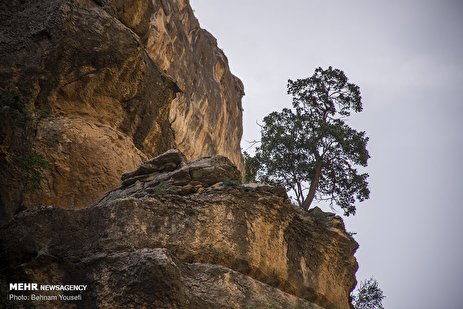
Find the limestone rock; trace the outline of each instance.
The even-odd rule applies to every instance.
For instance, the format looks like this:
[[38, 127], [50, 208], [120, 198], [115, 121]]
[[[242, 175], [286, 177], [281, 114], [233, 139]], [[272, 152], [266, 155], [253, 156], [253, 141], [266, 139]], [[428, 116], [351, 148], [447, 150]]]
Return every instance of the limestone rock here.
[[[52, 204], [58, 207], [79, 209], [97, 201], [105, 192], [118, 186], [120, 174], [131, 170], [148, 157], [155, 156], [175, 146], [183, 151], [190, 160], [200, 156], [220, 154], [228, 157], [243, 171], [243, 165], [239, 145], [242, 132], [240, 101], [243, 94], [241, 82], [230, 73], [226, 58], [211, 35], [201, 28], [186, 0], [96, 1], [40, 0], [30, 3], [18, 0], [0, 2], [0, 225], [9, 220], [15, 212], [35, 204]], [[28, 156], [41, 155], [48, 164], [48, 168], [19, 166], [17, 162]], [[30, 190], [27, 177], [34, 178], [34, 190]]]
[[230, 72], [228, 61], [222, 50], [218, 48], [216, 39], [208, 32], [202, 28], [194, 15], [188, 0], [153, 1], [149, 0], [114, 0], [106, 2], [105, 8], [110, 12], [115, 12], [121, 22], [135, 32], [139, 37], [151, 59], [165, 72], [175, 80], [181, 91], [172, 103], [169, 116], [175, 135], [175, 141], [178, 148], [191, 160], [203, 156], [217, 154], [227, 156], [243, 172], [244, 164], [241, 154], [240, 145], [242, 133], [242, 112], [241, 99], [244, 94], [244, 88], [242, 82]]
[[[199, 191], [214, 185], [230, 183], [236, 184], [240, 183], [241, 174], [228, 158], [219, 155], [211, 157], [204, 157], [193, 161], [187, 162], [183, 154], [178, 149], [173, 149], [154, 158], [144, 162], [135, 171], [127, 173], [122, 176], [123, 181], [120, 189], [108, 193], [100, 202], [100, 204], [118, 197], [127, 197], [133, 194], [138, 197], [145, 192], [149, 194], [162, 194], [166, 192], [183, 195]], [[143, 188], [142, 192], [137, 189]]]
[[244, 168], [240, 147], [242, 132], [242, 110], [241, 99], [244, 94], [244, 87], [240, 80], [230, 73], [227, 59], [222, 50], [218, 48], [216, 39], [208, 32], [201, 28], [191, 9], [187, 0], [175, 0], [171, 1], [160, 1], [154, 8], [148, 28], [146, 47], [149, 55], [164, 71], [175, 79], [182, 92], [178, 94], [170, 111], [170, 118], [175, 135], [176, 146], [190, 159], [208, 155], [219, 154], [228, 157], [242, 172]]
[[150, 160], [143, 162], [135, 171], [123, 174], [122, 176], [123, 186], [126, 186], [140, 179], [145, 179], [149, 175], [155, 173], [159, 174], [172, 171], [176, 169], [182, 164], [186, 162], [186, 159], [182, 153], [176, 149], [172, 149]]
[[292, 308], [323, 309], [323, 308], [306, 300], [284, 292], [276, 288], [270, 286], [243, 274], [222, 266], [211, 264], [192, 263], [184, 265], [184, 280], [187, 292], [190, 297], [190, 308], [234, 308], [238, 309], [243, 308]]
[[[240, 173], [227, 158], [216, 156], [186, 162], [178, 151], [171, 151], [141, 165], [146, 167], [126, 176], [126, 181], [132, 178], [136, 179], [107, 194], [100, 202], [88, 208], [72, 211], [51, 207], [31, 208], [20, 213], [0, 231], [1, 257], [4, 264], [3, 280], [11, 282], [15, 280], [61, 282], [65, 280], [91, 283], [87, 301], [100, 304], [104, 308], [125, 306], [124, 300], [136, 301], [126, 295], [134, 293], [142, 306], [149, 303], [162, 304], [170, 308], [213, 308], [219, 306], [230, 308], [255, 307], [349, 308], [349, 295], [356, 282], [354, 275], [358, 266], [353, 254], [359, 246], [346, 232], [341, 218], [318, 210], [307, 212], [293, 206], [283, 192], [270, 186], [239, 185]], [[115, 290], [122, 291], [115, 296], [108, 292]], [[128, 285], [125, 278], [131, 278]], [[160, 282], [156, 288], [154, 282]]]

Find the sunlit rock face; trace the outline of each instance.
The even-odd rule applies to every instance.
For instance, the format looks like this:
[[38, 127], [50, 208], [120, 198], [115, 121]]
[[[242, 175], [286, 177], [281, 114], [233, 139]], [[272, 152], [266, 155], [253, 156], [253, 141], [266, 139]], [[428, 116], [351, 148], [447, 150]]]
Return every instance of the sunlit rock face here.
[[175, 135], [175, 142], [177, 146], [190, 159], [206, 155], [219, 154], [227, 156], [239, 169], [243, 171], [243, 163], [240, 151], [240, 141], [242, 134], [242, 121], [241, 98], [244, 94], [242, 82], [230, 72], [227, 59], [222, 50], [218, 48], [216, 39], [208, 32], [201, 28], [187, 0], [174, 0], [170, 1], [112, 1], [111, 6], [118, 14], [120, 20], [138, 34], [149, 56], [160, 68], [174, 79], [181, 90], [172, 104], [169, 116]]
[[20, 213], [1, 230], [0, 240], [3, 245], [1, 258], [4, 264], [3, 280], [10, 282], [91, 282], [90, 292], [84, 294], [87, 304], [96, 304], [102, 308], [121, 307], [135, 303], [140, 306], [171, 308], [247, 308], [349, 308], [349, 295], [355, 284], [356, 261], [353, 255], [359, 245], [346, 233], [341, 217], [315, 209], [309, 213], [291, 204], [283, 189], [264, 185], [239, 183], [240, 173], [227, 157], [215, 156], [189, 161], [178, 150], [171, 150], [155, 158], [146, 161], [133, 171], [122, 175], [122, 185], [109, 193], [94, 206], [76, 211], [50, 207], [31, 208]]
[[[187, 1], [96, 1], [38, 0], [31, 6], [28, 2], [13, 0], [0, 2], [0, 105], [0, 223], [7, 222], [15, 212], [35, 204], [48, 204], [65, 208], [79, 209], [94, 203], [106, 192], [119, 184], [119, 175], [136, 167], [141, 161], [175, 147], [181, 149], [190, 160], [204, 155], [221, 154], [227, 156], [243, 171], [243, 164], [239, 146], [242, 130], [240, 102], [243, 91], [242, 83], [230, 73], [226, 58], [211, 35], [200, 27]], [[39, 153], [48, 164], [48, 168], [42, 167], [29, 160]], [[17, 162], [26, 162], [24, 167]]]
[[[243, 167], [240, 149], [243, 85], [230, 72], [226, 58], [211, 35], [200, 27], [187, 1], [165, 0], [38, 0], [33, 2], [14, 0], [0, 2], [0, 259], [0, 288], [3, 296], [8, 282], [22, 282], [88, 284], [89, 288], [78, 305], [82, 308], [218, 308], [349, 308], [349, 294], [355, 284], [356, 261], [353, 256], [358, 244], [347, 234], [341, 218], [316, 209], [307, 213], [292, 205], [283, 189], [255, 184], [240, 184]], [[45, 308], [74, 308], [75, 302], [50, 301]], [[11, 307], [25, 304], [6, 304]]]

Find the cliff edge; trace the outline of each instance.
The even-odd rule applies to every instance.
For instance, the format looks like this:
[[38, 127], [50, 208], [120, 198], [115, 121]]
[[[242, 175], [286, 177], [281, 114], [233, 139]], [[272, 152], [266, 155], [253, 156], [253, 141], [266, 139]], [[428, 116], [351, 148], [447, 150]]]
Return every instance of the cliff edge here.
[[[341, 218], [316, 208], [308, 212], [292, 205], [283, 189], [259, 184], [241, 184], [243, 161], [240, 150], [243, 85], [230, 71], [227, 59], [213, 36], [200, 27], [187, 0], [38, 0], [33, 2], [13, 0], [0, 3], [0, 306], [48, 308], [304, 308], [349, 308], [349, 296], [356, 283], [357, 263], [353, 255], [359, 246], [346, 232]], [[83, 291], [40, 290], [39, 294], [49, 299], [16, 301], [22, 292], [10, 290], [9, 283], [36, 283], [42, 285], [86, 285]], [[28, 298], [35, 294], [26, 290]]]
[[242, 83], [230, 73], [227, 59], [211, 34], [201, 28], [187, 0], [154, 1], [148, 0], [135, 1], [41, 0], [30, 3], [18, 0], [0, 2], [0, 224], [8, 221], [15, 212], [36, 204], [50, 204], [69, 209], [78, 209], [94, 203], [106, 192], [117, 187], [121, 173], [134, 169], [143, 161], [174, 147], [179, 148], [190, 160], [202, 156], [220, 154], [228, 157], [243, 171], [240, 143], [242, 132], [241, 98], [244, 93]]
[[[88, 208], [74, 211], [47, 206], [32, 208], [22, 212], [1, 230], [3, 282], [54, 282], [90, 285], [80, 302], [67, 302], [78, 307], [121, 308], [126, 306], [174, 308], [269, 308], [349, 308], [349, 295], [355, 284], [356, 261], [353, 255], [358, 245], [346, 232], [340, 217], [315, 209], [310, 212], [303, 211], [290, 203], [283, 189], [263, 185], [239, 183], [240, 173], [228, 159], [222, 156], [207, 157], [188, 162], [178, 150], [172, 150], [144, 163], [133, 172], [124, 175], [121, 187], [108, 193], [100, 202]], [[48, 302], [47, 306], [59, 307], [63, 302]]]

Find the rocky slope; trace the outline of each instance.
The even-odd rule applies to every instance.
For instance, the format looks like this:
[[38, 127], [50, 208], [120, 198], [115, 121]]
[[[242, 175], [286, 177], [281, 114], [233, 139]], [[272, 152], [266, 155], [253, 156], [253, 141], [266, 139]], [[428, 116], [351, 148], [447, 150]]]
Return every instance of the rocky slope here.
[[[290, 204], [284, 190], [269, 186], [239, 183], [240, 173], [227, 158], [220, 156], [209, 157], [188, 162], [179, 151], [172, 150], [142, 164], [138, 169], [124, 175], [121, 187], [108, 193], [101, 201], [91, 207], [79, 210], [68, 210], [47, 206], [28, 209], [15, 216], [13, 220], [1, 230], [2, 282], [23, 282], [89, 284], [88, 291], [81, 293], [84, 299], [79, 302], [68, 301], [68, 307], [126, 308], [130, 307], [189, 308], [349, 308], [349, 294], [355, 284], [356, 259], [352, 256], [358, 245], [346, 232], [341, 219], [337, 216], [315, 209], [308, 213]], [[62, 301], [35, 302], [34, 305], [62, 308]]]
[[240, 101], [243, 94], [243, 87], [240, 81], [230, 73], [226, 58], [211, 35], [201, 28], [187, 0], [139, 0], [135, 1], [105, 0], [37, 0], [33, 5], [27, 1], [14, 0], [0, 2], [0, 224], [8, 221], [16, 211], [37, 204], [52, 204], [59, 207], [74, 209], [82, 208], [96, 201], [107, 191], [117, 187], [120, 174], [136, 167], [141, 161], [175, 147], [180, 148], [190, 160], [205, 155], [219, 154], [226, 155], [241, 169], [243, 165], [239, 146], [242, 130]]

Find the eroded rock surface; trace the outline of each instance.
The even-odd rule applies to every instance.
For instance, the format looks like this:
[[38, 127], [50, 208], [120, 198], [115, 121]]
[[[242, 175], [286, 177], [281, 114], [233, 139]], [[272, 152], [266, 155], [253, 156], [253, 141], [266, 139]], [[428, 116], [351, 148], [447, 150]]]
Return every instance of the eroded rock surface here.
[[149, 55], [165, 72], [174, 78], [182, 91], [173, 102], [170, 111], [170, 118], [175, 135], [175, 141], [178, 148], [190, 159], [208, 155], [219, 154], [228, 157], [240, 170], [244, 170], [240, 147], [242, 132], [242, 112], [241, 99], [244, 94], [244, 87], [240, 80], [230, 73], [228, 61], [222, 50], [218, 48], [216, 39], [208, 32], [200, 27], [187, 0], [175, 0], [171, 1], [159, 1], [154, 4], [147, 31], [146, 48]]
[[[16, 211], [37, 204], [52, 204], [58, 207], [78, 209], [95, 202], [106, 192], [117, 187], [120, 173], [132, 170], [145, 159], [159, 154], [173, 147], [180, 148], [189, 159], [216, 154], [226, 155], [242, 170], [243, 165], [239, 145], [242, 131], [240, 101], [243, 91], [241, 82], [230, 73], [226, 59], [213, 37], [200, 27], [187, 1], [165, 0], [100, 1], [38, 0], [32, 5], [28, 2], [13, 0], [0, 2], [0, 224], [7, 222]], [[35, 175], [24, 175], [24, 166], [18, 163], [34, 164], [38, 153], [49, 164], [47, 169], [37, 163]]]
[[[2, 272], [4, 282], [88, 282], [91, 289], [85, 296], [87, 304], [95, 303], [104, 308], [123, 306], [138, 299], [137, 305], [160, 304], [167, 308], [215, 308], [220, 305], [227, 308], [260, 307], [297, 308], [349, 308], [349, 295], [355, 284], [356, 261], [353, 255], [358, 245], [346, 232], [341, 218], [317, 209], [307, 212], [291, 205], [283, 189], [264, 185], [239, 183], [240, 173], [227, 158], [220, 156], [207, 157], [188, 162], [178, 150], [172, 150], [142, 164], [138, 169], [124, 175], [121, 187], [108, 193], [101, 201], [91, 207], [75, 211], [43, 206], [26, 210], [15, 216], [11, 222], [1, 230], [2, 258], [5, 267]], [[110, 291], [121, 291], [116, 295]]]

